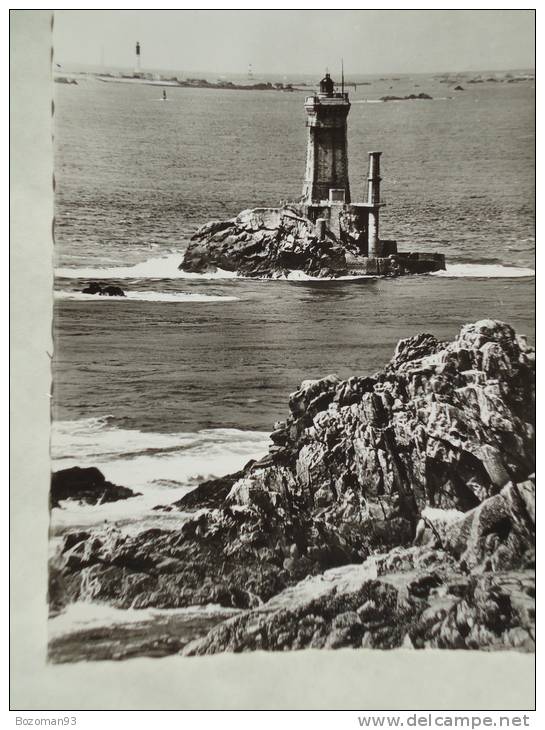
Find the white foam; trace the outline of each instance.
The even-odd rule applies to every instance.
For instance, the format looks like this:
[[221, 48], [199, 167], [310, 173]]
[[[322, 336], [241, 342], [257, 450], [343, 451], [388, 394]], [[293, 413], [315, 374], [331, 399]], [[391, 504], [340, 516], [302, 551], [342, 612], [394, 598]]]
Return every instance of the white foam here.
[[85, 301], [95, 301], [99, 302], [110, 301], [139, 301], [154, 302], [177, 303], [198, 303], [224, 301], [239, 301], [238, 297], [222, 295], [216, 295], [202, 294], [194, 292], [168, 292], [146, 291], [127, 291], [124, 296], [102, 296], [95, 294], [85, 294], [81, 292], [67, 291], [55, 291], [54, 294], [55, 299], [62, 300]]
[[421, 511], [421, 516], [430, 520], [434, 523], [439, 521], [445, 524], [452, 524], [457, 522], [464, 517], [464, 513], [455, 509], [444, 509], [434, 508], [427, 506]]
[[308, 274], [301, 270], [292, 270], [286, 275], [279, 275], [266, 280], [300, 281], [327, 282], [348, 280], [371, 279], [376, 278], [374, 275], [360, 275], [356, 274], [337, 277], [316, 277]]
[[292, 270], [288, 275], [284, 277], [286, 280], [295, 281], [307, 280], [311, 280], [316, 277], [310, 276], [301, 270]]
[[[177, 253], [173, 253], [167, 256], [149, 259], [143, 262], [129, 266], [101, 268], [82, 267], [74, 268], [66, 267], [56, 268], [55, 275], [60, 278], [95, 280], [142, 278], [153, 279], [159, 279], [216, 280], [231, 279], [299, 281], [324, 281], [353, 280], [371, 278], [377, 278], [371, 275], [347, 275], [339, 277], [313, 277], [300, 270], [291, 270], [288, 275], [281, 275], [270, 277], [245, 277], [234, 272], [218, 269], [214, 272], [200, 273], [187, 272], [177, 269], [183, 256]], [[166, 301], [166, 299], [146, 299], [153, 294], [149, 292], [128, 292], [128, 297], [136, 299], [141, 296], [142, 300], [157, 301]], [[90, 297], [95, 298], [95, 295], [78, 295], [77, 298]], [[67, 298], [64, 294], [62, 298]]]
[[433, 276], [452, 278], [514, 278], [535, 276], [535, 270], [528, 268], [486, 264], [447, 264], [446, 271], [433, 272]]
[[181, 271], [178, 267], [183, 259], [183, 254], [173, 253], [167, 256], [154, 258], [129, 266], [101, 268], [85, 267], [61, 267], [56, 269], [55, 273], [57, 277], [77, 279], [117, 279], [140, 278], [181, 279], [228, 279], [237, 278], [236, 273], [219, 269], [213, 272], [199, 274]]
[[169, 521], [177, 514], [151, 512], [154, 506], [170, 504], [185, 495], [199, 483], [209, 478], [235, 472], [251, 459], [256, 459], [266, 455], [269, 443], [268, 433], [235, 429], [206, 429], [196, 432], [160, 433], [118, 428], [108, 424], [108, 417], [55, 422], [52, 426], [51, 439], [52, 469], [56, 470], [77, 466], [83, 467], [96, 466], [109, 481], [141, 492], [141, 496], [106, 504], [84, 506], [70, 500], [52, 511], [52, 524], [56, 527], [101, 523], [104, 519], [113, 520], [140, 519], [146, 516]]
[[216, 604], [211, 604], [174, 609], [158, 609], [154, 608], [142, 609], [119, 609], [103, 604], [78, 601], [68, 605], [63, 612], [49, 619], [48, 628], [50, 638], [54, 638], [75, 632], [105, 627], [114, 627], [129, 624], [135, 624], [179, 617], [207, 616], [216, 615], [227, 617], [237, 613], [236, 609], [222, 607]]

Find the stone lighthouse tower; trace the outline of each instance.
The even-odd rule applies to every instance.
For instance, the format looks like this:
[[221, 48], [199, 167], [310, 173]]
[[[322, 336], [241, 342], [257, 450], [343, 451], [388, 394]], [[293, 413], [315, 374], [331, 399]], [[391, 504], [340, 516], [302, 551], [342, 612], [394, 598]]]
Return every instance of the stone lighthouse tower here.
[[362, 196], [352, 201], [348, 173], [347, 136], [347, 119], [351, 104], [342, 82], [341, 93], [335, 91], [335, 83], [327, 72], [319, 87], [319, 92], [306, 98], [305, 103], [308, 130], [306, 168], [300, 205], [303, 214], [316, 224], [316, 234], [321, 241], [330, 232], [358, 257], [381, 258], [398, 253], [396, 241], [379, 239], [379, 214], [383, 205], [380, 194], [380, 151], [369, 152], [369, 170]]
[[307, 127], [308, 131], [306, 167], [303, 188], [303, 204], [322, 204], [326, 201], [345, 203], [350, 203], [350, 192], [348, 172], [347, 139], [347, 118], [350, 107], [347, 93], [335, 93], [335, 84], [327, 72], [320, 84], [319, 93], [307, 98], [305, 102], [305, 110], [307, 114]]

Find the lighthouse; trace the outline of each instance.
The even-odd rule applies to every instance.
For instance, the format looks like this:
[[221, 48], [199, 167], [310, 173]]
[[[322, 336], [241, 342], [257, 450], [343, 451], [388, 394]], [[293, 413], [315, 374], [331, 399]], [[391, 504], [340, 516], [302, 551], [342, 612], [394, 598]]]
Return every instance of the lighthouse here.
[[369, 151], [367, 165], [361, 165], [357, 183], [350, 186], [348, 170], [347, 121], [350, 109], [349, 97], [344, 88], [344, 73], [339, 93], [330, 74], [326, 73], [315, 93], [304, 100], [307, 135], [306, 160], [302, 196], [293, 202], [282, 201], [279, 207], [261, 207], [242, 211], [237, 217], [203, 226], [195, 233], [179, 268], [191, 272], [207, 272], [220, 266], [247, 276], [287, 277], [296, 272], [327, 278], [347, 275], [359, 277], [396, 276], [412, 273], [427, 273], [445, 269], [444, 254], [414, 251], [399, 253], [396, 241], [383, 239], [379, 234], [379, 215], [384, 204], [381, 199], [381, 151]]
[[134, 72], [135, 77], [140, 77], [141, 75], [141, 70], [140, 49], [140, 44], [138, 40], [136, 43], [136, 47], [135, 52], [136, 50], [135, 69], [135, 74]]
[[307, 155], [305, 175], [303, 187], [303, 201], [309, 204], [319, 204], [328, 200], [346, 203], [350, 203], [350, 192], [348, 172], [347, 137], [347, 119], [350, 108], [348, 93], [335, 93], [335, 86], [330, 74], [326, 73], [319, 86], [319, 93], [307, 98], [305, 102], [305, 109], [307, 116]]
[[356, 256], [375, 257], [388, 256], [397, 252], [396, 242], [379, 239], [379, 213], [384, 204], [380, 200], [380, 157], [382, 153], [378, 151], [370, 151], [367, 175], [362, 180], [360, 201], [352, 201], [348, 168], [347, 122], [351, 105], [348, 94], [344, 90], [344, 73], [340, 92], [335, 90], [335, 83], [328, 72], [319, 84], [319, 91], [305, 100], [307, 139], [306, 163], [301, 202], [303, 213], [315, 223], [318, 238], [322, 240], [328, 230], [349, 246]]

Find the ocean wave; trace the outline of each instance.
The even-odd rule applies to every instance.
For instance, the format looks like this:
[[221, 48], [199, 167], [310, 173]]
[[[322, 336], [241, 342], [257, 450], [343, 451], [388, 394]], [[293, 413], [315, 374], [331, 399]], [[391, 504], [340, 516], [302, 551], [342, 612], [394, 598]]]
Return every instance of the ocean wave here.
[[228, 279], [237, 278], [236, 273], [219, 269], [215, 272], [198, 274], [182, 271], [178, 269], [183, 257], [182, 253], [173, 253], [167, 256], [153, 258], [130, 266], [112, 267], [60, 267], [55, 270], [55, 275], [60, 278], [81, 279], [124, 279], [137, 278], [180, 279]]
[[529, 268], [518, 267], [499, 265], [475, 264], [469, 264], [468, 263], [447, 265], [446, 271], [439, 271], [432, 274], [434, 276], [453, 278], [508, 278], [531, 277], [535, 276], [535, 271]]
[[[245, 277], [219, 269], [213, 272], [199, 274], [181, 271], [177, 268], [181, 259], [180, 254], [172, 254], [166, 257], [154, 258], [128, 267], [92, 268], [60, 268], [55, 271], [57, 277], [74, 279], [97, 280], [143, 278], [154, 279], [222, 280], [223, 279], [256, 280], [255, 277]], [[222, 295], [213, 295], [185, 292], [161, 292], [143, 291], [127, 292], [127, 297], [103, 297], [75, 292], [56, 291], [55, 296], [59, 299], [88, 300], [106, 301], [111, 300], [123, 300], [173, 302], [238, 301], [237, 297]], [[509, 266], [461, 263], [448, 265], [446, 271], [434, 272], [434, 276], [453, 278], [505, 278], [535, 276], [535, 271], [529, 268]], [[300, 270], [293, 270], [287, 276], [263, 277], [265, 281], [301, 281], [324, 282], [370, 279], [377, 278], [371, 275], [352, 274], [339, 277], [313, 277]]]
[[251, 459], [257, 459], [266, 454], [270, 443], [268, 433], [225, 428], [205, 429], [195, 432], [160, 433], [120, 428], [112, 424], [112, 416], [53, 422], [51, 432], [51, 447], [52, 467], [54, 471], [75, 466], [85, 467], [92, 466], [98, 467], [108, 481], [139, 491], [142, 496], [116, 502], [91, 506], [68, 502], [53, 511], [52, 524], [56, 527], [98, 523], [105, 519], [114, 520], [136, 519], [151, 514], [156, 519], [169, 520], [168, 514], [150, 513], [154, 506], [170, 504], [180, 498], [202, 481], [239, 470]]
[[[182, 256], [176, 252], [167, 256], [155, 258], [130, 266], [121, 267], [89, 268], [64, 267], [56, 269], [55, 273], [58, 278], [96, 280], [144, 278], [151, 279], [221, 280], [225, 279], [279, 281], [320, 281], [327, 282], [339, 280], [353, 280], [369, 278], [377, 278], [369, 275], [349, 275], [338, 277], [313, 277], [300, 270], [293, 270], [287, 275], [280, 275], [272, 277], [245, 277], [236, 273], [218, 269], [214, 272], [202, 273], [185, 272], [178, 269]], [[131, 299], [139, 299], [143, 301], [180, 301], [173, 298], [183, 296], [189, 298], [189, 294], [177, 294], [155, 293], [158, 298], [152, 298], [153, 292], [127, 292], [127, 297]], [[59, 298], [68, 299], [111, 299], [108, 297], [97, 297], [74, 292], [68, 293], [62, 292]], [[191, 301], [199, 301], [196, 297], [206, 295], [191, 295]], [[223, 296], [218, 298], [225, 300], [231, 298]]]
[[58, 300], [83, 301], [96, 301], [100, 302], [109, 301], [137, 301], [154, 302], [177, 303], [198, 303], [222, 301], [239, 301], [238, 297], [223, 295], [204, 294], [189, 292], [168, 292], [146, 291], [127, 291], [125, 296], [102, 296], [94, 294], [85, 294], [81, 292], [69, 291], [54, 291], [54, 298]]
[[71, 633], [107, 627], [116, 627], [126, 625], [160, 621], [175, 618], [206, 616], [219, 616], [227, 618], [238, 613], [237, 609], [223, 607], [217, 604], [208, 604], [201, 606], [191, 606], [175, 609], [158, 609], [154, 608], [140, 609], [120, 609], [104, 604], [80, 601], [68, 605], [63, 612], [49, 619], [48, 624], [49, 637], [53, 639]]

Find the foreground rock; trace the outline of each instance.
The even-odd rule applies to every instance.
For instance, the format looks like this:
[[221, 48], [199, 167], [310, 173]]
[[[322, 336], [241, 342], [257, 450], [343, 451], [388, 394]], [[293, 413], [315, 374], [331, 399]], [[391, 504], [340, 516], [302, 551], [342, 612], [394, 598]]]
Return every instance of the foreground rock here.
[[[531, 649], [533, 640], [534, 452], [534, 351], [507, 325], [489, 319], [464, 326], [455, 341], [444, 344], [428, 333], [400, 341], [389, 364], [375, 375], [341, 380], [335, 376], [305, 382], [290, 397], [288, 418], [275, 426], [269, 455], [237, 474], [204, 489], [192, 501], [172, 508], [198, 510], [175, 531], [155, 529], [129, 536], [114, 528], [67, 535], [52, 567], [51, 601], [58, 607], [75, 600], [99, 600], [121, 607], [174, 607], [211, 603], [248, 609], [243, 615], [221, 625], [187, 651], [197, 653], [258, 648], [296, 648], [304, 646], [391, 646]], [[308, 598], [298, 584], [309, 576], [327, 586], [327, 570], [355, 563], [360, 577], [343, 588], [329, 584], [330, 590]]]
[[516, 485], [510, 484], [466, 514], [425, 509], [415, 540], [426, 544], [405, 548], [395, 548], [388, 553], [371, 557], [362, 564], [329, 571], [316, 578], [308, 579], [276, 596], [259, 608], [236, 617], [211, 630], [207, 636], [192, 642], [183, 649], [186, 655], [211, 654], [223, 651], [276, 650], [311, 648], [363, 647], [384, 649], [400, 647], [413, 648], [483, 649], [508, 648], [530, 651], [535, 650], [535, 563], [534, 550], [535, 528], [535, 486], [533, 480]]
[[193, 235], [179, 269], [194, 273], [215, 272], [219, 269], [247, 277], [285, 278], [302, 273], [309, 277], [330, 278], [353, 275], [388, 276], [436, 271], [446, 268], [444, 255], [429, 253], [396, 253], [394, 245], [390, 250], [388, 241], [380, 242], [384, 253], [377, 257], [368, 257], [362, 249], [361, 233], [349, 212], [340, 215], [338, 237], [325, 228], [323, 237], [318, 237], [315, 224], [295, 205], [281, 208], [265, 208], [246, 210], [233, 219], [211, 222], [203, 226]]
[[92, 505], [130, 498], [138, 495], [128, 488], [116, 485], [106, 480], [103, 474], [95, 467], [84, 468], [72, 467], [53, 473], [51, 478], [50, 497], [50, 507], [59, 507], [61, 501], [70, 500]]
[[227, 651], [276, 650], [341, 647], [386, 649], [402, 647], [411, 648], [481, 649], [508, 648], [530, 651], [535, 650], [535, 584], [533, 570], [526, 570], [468, 575], [462, 572], [449, 554], [441, 550], [428, 550], [417, 548], [396, 548], [388, 554], [371, 558], [362, 566], [350, 566], [351, 571], [330, 571], [321, 576], [321, 585], [314, 579], [308, 579], [298, 586], [299, 591], [287, 590], [258, 609], [246, 612], [215, 627], [207, 635], [188, 644], [182, 652], [188, 656], [210, 654]]

